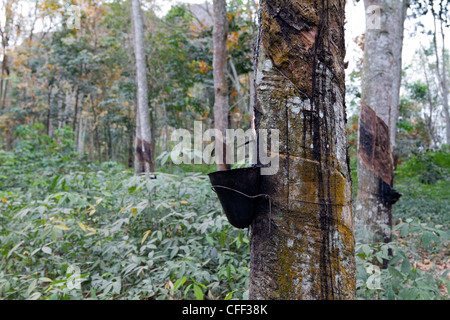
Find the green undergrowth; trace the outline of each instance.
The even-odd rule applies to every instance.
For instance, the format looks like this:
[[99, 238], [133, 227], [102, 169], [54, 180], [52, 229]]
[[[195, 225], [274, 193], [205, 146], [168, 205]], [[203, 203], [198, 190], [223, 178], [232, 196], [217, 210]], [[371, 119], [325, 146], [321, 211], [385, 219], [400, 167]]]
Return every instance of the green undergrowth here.
[[70, 158], [46, 158], [17, 156], [11, 153], [0, 152], [0, 189], [0, 297], [6, 299], [216, 299], [243, 298], [248, 285], [249, 261], [248, 237], [245, 232], [231, 228], [222, 213], [215, 195], [211, 190], [206, 176], [200, 173], [170, 174], [157, 172], [156, 179], [134, 174], [113, 163], [106, 163], [97, 168], [86, 168]]
[[[139, 176], [112, 161], [98, 165], [79, 160], [79, 156], [72, 152], [71, 130], [64, 128], [56, 133], [59, 143], [50, 138], [38, 135], [33, 128], [23, 127], [13, 152], [0, 151], [0, 299], [247, 299], [250, 264], [248, 232], [231, 227], [224, 215], [206, 174], [215, 170], [215, 167], [160, 167], [154, 178], [147, 176]], [[357, 274], [357, 293], [359, 299], [448, 299], [448, 266], [449, 176], [448, 153], [434, 152], [415, 156], [400, 166], [397, 175], [396, 186], [404, 195], [395, 208], [394, 238], [392, 243], [365, 245], [357, 239], [356, 248]]]
[[359, 299], [392, 299], [415, 300], [448, 299], [450, 293], [449, 262], [448, 242], [449, 238], [450, 204], [450, 154], [445, 151], [430, 151], [414, 154], [409, 160], [402, 163], [397, 170], [395, 186], [403, 195], [399, 201], [395, 204], [393, 216], [394, 222], [392, 242], [387, 244], [362, 244], [357, 238], [357, 290]]
[[424, 153], [419, 153], [415, 155], [408, 161], [401, 164], [396, 173], [396, 187], [403, 195], [399, 202], [395, 205], [394, 218], [397, 220], [404, 220], [409, 218], [418, 219], [448, 226], [450, 219], [450, 153], [443, 151], [436, 152], [431, 151]]

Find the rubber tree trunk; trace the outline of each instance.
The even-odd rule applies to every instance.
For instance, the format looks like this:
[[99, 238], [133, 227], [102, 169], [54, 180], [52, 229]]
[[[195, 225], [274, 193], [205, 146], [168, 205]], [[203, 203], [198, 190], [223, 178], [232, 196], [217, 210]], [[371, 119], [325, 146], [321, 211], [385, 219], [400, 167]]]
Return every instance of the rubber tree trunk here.
[[[135, 54], [136, 66], [137, 98], [137, 116], [139, 119], [139, 125], [135, 127], [140, 131], [136, 133], [136, 159], [143, 165], [135, 165], [135, 168], [144, 168], [145, 172], [154, 172], [153, 153], [151, 142], [151, 132], [148, 102], [148, 91], [146, 69], [145, 47], [143, 25], [140, 4], [139, 0], [130, 0], [131, 10], [131, 18], [133, 26], [133, 41]], [[137, 171], [136, 173], [142, 173]]]
[[[365, 45], [364, 60], [362, 72], [361, 105], [359, 128], [358, 157], [358, 192], [355, 215], [356, 226], [362, 241], [366, 243], [385, 242], [391, 242], [392, 212], [392, 206], [398, 199], [400, 195], [393, 190], [394, 169], [393, 150], [395, 142], [396, 123], [398, 116], [399, 91], [401, 79], [401, 58], [403, 38], [404, 23], [407, 1], [393, 0], [365, 0], [367, 28], [365, 35]], [[379, 19], [379, 24], [371, 25], [373, 20]]]
[[[225, 138], [226, 130], [228, 127], [228, 115], [229, 101], [227, 80], [226, 76], [227, 60], [226, 50], [228, 30], [228, 19], [225, 0], [213, 0], [213, 7], [214, 24], [213, 29], [213, 63], [214, 85], [215, 96], [214, 109], [214, 113], [215, 129], [219, 130], [222, 134], [222, 152], [216, 151], [216, 161], [218, 170], [226, 170], [230, 168], [230, 166], [226, 164], [226, 142]], [[219, 140], [218, 147], [220, 144], [220, 138]]]
[[393, 15], [395, 15], [392, 28], [394, 33], [393, 50], [394, 63], [393, 65], [394, 79], [392, 89], [392, 106], [390, 124], [389, 122], [390, 130], [390, 141], [392, 154], [394, 154], [396, 143], [397, 124], [400, 113], [400, 91], [402, 80], [402, 74], [403, 70], [402, 65], [403, 60], [402, 57], [403, 52], [404, 32], [405, 27], [404, 27], [410, 0], [397, 0], [394, 10]]
[[271, 201], [261, 200], [258, 207], [258, 214], [251, 227], [251, 271], [249, 291], [249, 299], [354, 299], [356, 292], [353, 221], [351, 192], [352, 184], [346, 130], [344, 57], [345, 53], [344, 29], [345, 13], [345, 0], [298, 1], [294, 0], [261, 0], [260, 5], [260, 22], [257, 49], [255, 53], [255, 78], [256, 94], [255, 117], [256, 129], [278, 129], [280, 140], [280, 167], [278, 172], [271, 176], [262, 176], [260, 193], [270, 195]]
[[[439, 63], [439, 59], [436, 39], [437, 33], [436, 27], [435, 28], [434, 41], [435, 46], [434, 47], [436, 55], [437, 61], [436, 63], [437, 67], [438, 76], [441, 88], [443, 106], [446, 128], [446, 144], [450, 145], [450, 114], [448, 98], [448, 93], [449, 93], [447, 81], [447, 57], [446, 48], [445, 44], [444, 21], [440, 20], [440, 31], [442, 39], [442, 73], [440, 70]], [[436, 25], [436, 18], [434, 15], [434, 21], [435, 27]]]

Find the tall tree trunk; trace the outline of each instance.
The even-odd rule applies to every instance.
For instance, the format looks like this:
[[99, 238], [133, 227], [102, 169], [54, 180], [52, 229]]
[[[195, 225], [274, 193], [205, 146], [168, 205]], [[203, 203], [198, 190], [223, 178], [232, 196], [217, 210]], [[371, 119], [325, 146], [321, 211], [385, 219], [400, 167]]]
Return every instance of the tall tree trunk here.
[[76, 91], [75, 96], [74, 113], [74, 119], [72, 125], [72, 130], [75, 134], [78, 121], [78, 117], [79, 101], [79, 87], [78, 85]]
[[402, 65], [403, 60], [402, 60], [404, 36], [404, 27], [410, 0], [397, 0], [396, 8], [394, 8], [396, 17], [396, 23], [393, 24], [394, 39], [393, 44], [393, 56], [394, 61], [393, 68], [394, 78], [392, 90], [391, 119], [389, 124], [390, 128], [390, 141], [392, 153], [393, 155], [394, 153], [396, 142], [397, 124], [400, 113], [399, 104], [400, 106], [400, 91], [402, 80], [402, 74], [403, 70]]
[[10, 151], [12, 147], [13, 139], [13, 135], [9, 120], [6, 120], [5, 137], [5, 151]]
[[62, 127], [62, 122], [63, 124], [62, 117], [62, 110], [63, 100], [63, 96], [60, 95], [60, 96], [56, 98], [58, 98], [57, 107], [57, 130], [60, 130]]
[[135, 150], [135, 154], [134, 163], [135, 173], [140, 173], [145, 172], [145, 163], [142, 159], [141, 150], [138, 144], [139, 141], [141, 141], [141, 131], [140, 118], [138, 113], [138, 109], [137, 96], [136, 99], [136, 132], [135, 147], [134, 145]]
[[90, 162], [94, 162], [94, 146], [95, 148], [94, 139], [93, 126], [94, 126], [91, 121], [89, 131], [89, 145], [88, 154], [88, 158]]
[[[433, 37], [434, 51], [436, 59], [436, 74], [438, 81], [438, 85], [440, 94], [442, 98], [443, 108], [446, 126], [446, 143], [450, 145], [450, 119], [448, 103], [448, 94], [446, 72], [446, 65], [445, 42], [445, 36], [443, 28], [443, 22], [440, 18], [438, 13], [431, 7], [432, 16], [433, 14], [434, 30]], [[437, 20], [440, 20], [440, 28], [442, 39], [442, 62], [443, 64], [441, 68], [441, 61], [439, 56], [437, 40], [438, 31], [437, 28]]]
[[82, 157], [84, 157], [85, 141], [86, 132], [88, 123], [88, 116], [87, 112], [82, 112], [80, 118], [80, 122], [78, 136], [77, 146], [77, 150], [78, 154]]
[[449, 93], [447, 81], [447, 61], [445, 42], [445, 34], [443, 25], [444, 23], [441, 19], [440, 25], [442, 40], [442, 80], [441, 84], [442, 88], [443, 104], [444, 112], [446, 127], [446, 144], [450, 146], [450, 114], [448, 98], [448, 93]]
[[[362, 75], [362, 88], [358, 150], [358, 192], [355, 216], [356, 225], [363, 241], [367, 243], [391, 241], [392, 213], [392, 206], [398, 199], [398, 194], [393, 191], [394, 165], [392, 148], [395, 143], [395, 127], [398, 115], [399, 88], [401, 73], [401, 50], [406, 1], [394, 0], [365, 0], [367, 28], [365, 35], [365, 48]], [[380, 19], [379, 27], [371, 27], [370, 22], [374, 18], [372, 10], [367, 10], [372, 6], [379, 6], [380, 17], [374, 17]]]
[[54, 97], [53, 89], [54, 89], [53, 85], [50, 85], [48, 89], [48, 103], [49, 107], [47, 117], [47, 135], [50, 137], [54, 136], [53, 135], [54, 128], [53, 125], [53, 121], [52, 108]]
[[130, 124], [127, 129], [128, 140], [127, 157], [127, 168], [131, 169], [134, 165], [134, 141], [135, 141], [133, 132], [132, 127]]
[[431, 140], [430, 144], [431, 148], [438, 144], [437, 143], [436, 138], [434, 133], [433, 116], [433, 112], [434, 106], [433, 99], [431, 91], [431, 86], [427, 70], [428, 66], [429, 67], [427, 62], [426, 61], [424, 52], [423, 48], [421, 48], [420, 53], [421, 62], [423, 71], [424, 73], [425, 81], [427, 89], [427, 96], [429, 107], [429, 113], [428, 126]]
[[[146, 71], [146, 66], [145, 49], [143, 23], [141, 12], [140, 4], [139, 0], [130, 0], [131, 10], [131, 18], [133, 26], [133, 38], [136, 66], [137, 94], [137, 118], [139, 116], [140, 132], [136, 134], [136, 152], [138, 161], [142, 163], [145, 169], [145, 172], [154, 172], [154, 166], [151, 142], [151, 132], [148, 102], [148, 91]], [[138, 166], [135, 168], [139, 168], [143, 166]]]
[[[213, 61], [214, 87], [215, 93], [214, 114], [215, 128], [219, 130], [222, 134], [222, 152], [216, 151], [216, 160], [218, 170], [227, 170], [231, 167], [226, 164], [226, 130], [228, 127], [228, 113], [229, 101], [227, 80], [226, 76], [227, 60], [226, 48], [228, 32], [228, 19], [225, 0], [214, 0], [213, 3], [214, 20], [213, 35], [213, 44], [214, 48]], [[215, 146], [219, 146], [221, 141]]]
[[4, 109], [2, 110], [8, 109], [9, 97], [10, 83], [9, 74], [9, 70], [6, 75], [7, 78], [5, 80], [3, 77], [5, 77], [6, 76], [2, 76], [2, 80], [3, 81], [2, 86], [3, 87], [2, 96], [0, 96], [0, 110]]
[[102, 162], [101, 148], [100, 141], [98, 126], [99, 125], [94, 125], [98, 123], [98, 118], [97, 113], [95, 109], [95, 107], [92, 108], [93, 117], [95, 140], [95, 144], [97, 151], [97, 155], [99, 164], [103, 163]]
[[353, 222], [351, 190], [352, 184], [346, 130], [344, 57], [345, 53], [344, 27], [345, 15], [345, 0], [300, 1], [292, 0], [261, 0], [260, 5], [260, 25], [257, 49], [255, 53], [255, 78], [256, 94], [255, 117], [256, 129], [278, 129], [280, 138], [280, 169], [275, 175], [261, 177], [260, 193], [270, 195], [270, 201], [260, 200], [257, 216], [251, 227], [251, 270], [249, 292], [250, 299], [355, 299], [356, 289]]
[[9, 85], [9, 72], [8, 61], [8, 57], [6, 54], [6, 50], [3, 50], [3, 57], [1, 70], [0, 81], [0, 110], [5, 109], [6, 109], [7, 97], [7, 93]]

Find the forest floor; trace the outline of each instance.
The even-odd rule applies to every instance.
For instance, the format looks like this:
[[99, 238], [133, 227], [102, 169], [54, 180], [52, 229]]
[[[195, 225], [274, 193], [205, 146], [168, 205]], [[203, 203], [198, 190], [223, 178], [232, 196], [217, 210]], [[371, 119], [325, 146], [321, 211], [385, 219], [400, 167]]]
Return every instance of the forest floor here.
[[[195, 167], [197, 172], [188, 172], [191, 168], [175, 168], [174, 173], [168, 173], [169, 169], [160, 168], [156, 179], [139, 176], [112, 161], [96, 165], [76, 159], [76, 154], [39, 148], [32, 144], [23, 144], [15, 153], [0, 151], [0, 285], [0, 299], [247, 299], [250, 264], [248, 233], [231, 227], [224, 216], [215, 194], [211, 190], [208, 178], [203, 171], [212, 169]], [[397, 172], [397, 187], [404, 195], [395, 208], [394, 243], [369, 246], [357, 243], [357, 286], [359, 299], [448, 299], [450, 267], [448, 246], [450, 203], [449, 154], [436, 152], [404, 162]], [[374, 288], [369, 285], [374, 276], [366, 271], [374, 259], [380, 260], [389, 259], [389, 268], [381, 271], [381, 286]], [[387, 255], [388, 248], [393, 251], [392, 257]]]

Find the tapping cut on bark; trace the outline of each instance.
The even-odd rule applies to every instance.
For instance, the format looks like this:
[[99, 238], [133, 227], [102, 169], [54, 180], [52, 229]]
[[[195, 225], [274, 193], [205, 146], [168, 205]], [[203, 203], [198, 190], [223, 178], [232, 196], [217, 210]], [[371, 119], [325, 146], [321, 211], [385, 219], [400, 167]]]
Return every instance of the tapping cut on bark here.
[[372, 170], [386, 183], [392, 187], [393, 182], [393, 159], [390, 145], [389, 128], [383, 120], [377, 116], [375, 112], [369, 107], [363, 103], [361, 104], [360, 119], [360, 135], [358, 155], [361, 160], [368, 168]]
[[[316, 1], [309, 0], [307, 1], [275, 0], [266, 2], [261, 8], [261, 38], [262, 44], [266, 50], [266, 54], [271, 60], [273, 64], [284, 76], [288, 78], [297, 89], [308, 97], [312, 98], [315, 82], [313, 78], [315, 73], [316, 58], [320, 56], [322, 63], [326, 63], [330, 72], [340, 77], [345, 66], [334, 58], [342, 49], [344, 44], [340, 34], [343, 30], [343, 26], [339, 26], [337, 22], [331, 22], [329, 37], [321, 37], [322, 27], [319, 23], [322, 14], [317, 8], [320, 4]], [[328, 12], [327, 18], [330, 22], [335, 20], [340, 13], [339, 9]], [[329, 2], [321, 5], [333, 6]], [[316, 45], [316, 40], [323, 42]]]
[[137, 158], [140, 163], [148, 163], [150, 166], [152, 163], [152, 148], [150, 143], [144, 140], [137, 138], [136, 147], [136, 154]]

